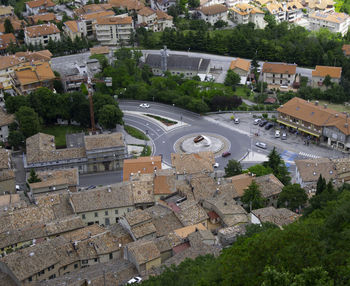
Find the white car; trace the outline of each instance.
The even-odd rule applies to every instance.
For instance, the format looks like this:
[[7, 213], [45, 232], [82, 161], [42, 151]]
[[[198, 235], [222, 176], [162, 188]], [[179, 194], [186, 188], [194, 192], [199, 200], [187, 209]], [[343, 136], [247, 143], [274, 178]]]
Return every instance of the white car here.
[[218, 168], [219, 167], [219, 163], [215, 163], [213, 166], [214, 168]]
[[126, 283], [129, 284], [140, 283], [142, 280], [142, 278], [137, 276], [136, 276], [132, 278]]
[[253, 124], [256, 125], [258, 125], [261, 121], [261, 119], [259, 118], [257, 119], [255, 119]]
[[141, 108], [149, 108], [150, 106], [150, 105], [146, 103], [143, 103], [139, 105]]
[[275, 138], [280, 138], [280, 132], [281, 131], [277, 130], [275, 132]]
[[266, 144], [262, 142], [256, 142], [256, 144], [255, 145], [260, 148], [265, 149], [267, 149], [267, 144]]

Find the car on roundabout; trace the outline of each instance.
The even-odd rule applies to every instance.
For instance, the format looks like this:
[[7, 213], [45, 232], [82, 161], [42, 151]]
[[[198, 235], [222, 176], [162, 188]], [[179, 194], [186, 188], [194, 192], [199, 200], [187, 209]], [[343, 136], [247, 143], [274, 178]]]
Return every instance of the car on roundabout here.
[[150, 105], [146, 103], [143, 103], [139, 105], [139, 107], [144, 108], [150, 108]]
[[222, 157], [227, 157], [231, 155], [231, 153], [227, 151], [227, 152], [222, 153]]

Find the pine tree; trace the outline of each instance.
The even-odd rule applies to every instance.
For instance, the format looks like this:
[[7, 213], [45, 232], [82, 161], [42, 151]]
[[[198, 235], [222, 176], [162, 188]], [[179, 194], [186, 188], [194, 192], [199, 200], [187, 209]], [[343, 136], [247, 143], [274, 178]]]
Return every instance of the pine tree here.
[[31, 169], [30, 173], [30, 177], [28, 179], [28, 183], [32, 183], [41, 182], [41, 180], [37, 175], [34, 169]]
[[322, 175], [320, 175], [317, 182], [316, 191], [316, 195], [318, 195], [322, 193], [326, 188], [326, 182], [325, 178], [322, 177]]

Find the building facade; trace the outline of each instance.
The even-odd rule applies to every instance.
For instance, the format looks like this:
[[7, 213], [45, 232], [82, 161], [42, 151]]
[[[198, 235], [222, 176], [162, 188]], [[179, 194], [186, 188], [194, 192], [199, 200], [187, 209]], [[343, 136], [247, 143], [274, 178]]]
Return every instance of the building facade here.
[[197, 10], [197, 14], [199, 18], [213, 25], [219, 20], [227, 22], [227, 17], [228, 11], [227, 7], [221, 4], [217, 4], [210, 6], [206, 7], [202, 7]]
[[342, 68], [340, 67], [320, 66], [317, 66], [314, 68], [316, 69], [312, 71], [312, 77], [311, 86], [314, 88], [318, 88], [325, 89], [329, 87], [324, 84], [324, 81], [328, 74], [329, 77], [330, 76], [331, 85], [333, 83], [339, 84], [341, 78]]
[[27, 27], [25, 29], [25, 43], [28, 45], [40, 45], [40, 44], [44, 46], [47, 45], [50, 39], [53, 41], [59, 41], [61, 40], [60, 31], [55, 24], [49, 23], [50, 24], [45, 24]]
[[344, 13], [326, 13], [318, 11], [309, 15], [309, 27], [311, 31], [317, 31], [321, 28], [325, 28], [334, 33], [339, 33], [343, 36], [347, 33], [350, 21], [350, 16]]
[[267, 83], [268, 85], [285, 86], [287, 87], [292, 86], [295, 81], [296, 77], [296, 69], [297, 65], [296, 64], [274, 63], [269, 63], [265, 62], [263, 65], [262, 74], [263, 72], [263, 81]]

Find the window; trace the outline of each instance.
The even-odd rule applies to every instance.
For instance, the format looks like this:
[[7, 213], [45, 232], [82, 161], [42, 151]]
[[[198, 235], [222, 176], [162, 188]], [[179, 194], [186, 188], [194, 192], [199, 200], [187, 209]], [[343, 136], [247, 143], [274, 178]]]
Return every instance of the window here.
[[88, 260], [82, 260], [82, 264], [88, 264]]
[[109, 218], [105, 218], [105, 225], [110, 225], [110, 221]]
[[29, 277], [28, 280], [30, 283], [32, 281], [32, 277]]
[[108, 211], [105, 211], [105, 215], [108, 216]]
[[53, 279], [56, 278], [56, 274], [52, 274], [54, 275], [49, 276], [49, 279]]
[[98, 217], [98, 213], [96, 212], [94, 213], [95, 217]]
[[67, 268], [67, 266], [64, 266], [64, 270], [68, 269]]
[[113, 253], [110, 253], [109, 255], [109, 259], [113, 259]]
[[77, 269], [78, 268], [78, 264], [74, 264], [74, 269]]
[[82, 214], [82, 219], [86, 219], [86, 218], [85, 214]]
[[54, 265], [53, 265], [49, 267], [48, 266], [48, 271], [50, 271], [54, 269]]
[[99, 260], [96, 258], [94, 258], [94, 262], [97, 262]]
[[118, 214], [118, 210], [115, 210], [115, 214], [117, 215]]

